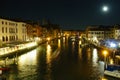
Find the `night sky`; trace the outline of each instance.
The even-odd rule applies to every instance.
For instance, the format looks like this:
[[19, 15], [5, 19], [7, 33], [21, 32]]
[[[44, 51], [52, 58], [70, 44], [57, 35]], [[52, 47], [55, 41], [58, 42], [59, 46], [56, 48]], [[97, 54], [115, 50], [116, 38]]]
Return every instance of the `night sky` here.
[[[16, 18], [20, 18], [30, 20], [34, 20], [38, 21], [44, 19], [48, 19], [54, 24], [60, 24], [62, 28], [67, 29], [84, 29], [86, 25], [109, 25], [120, 24], [120, 0], [2, 0], [0, 3], [0, 16]], [[108, 11], [104, 12], [102, 9], [102, 8], [104, 5], [108, 6]]]

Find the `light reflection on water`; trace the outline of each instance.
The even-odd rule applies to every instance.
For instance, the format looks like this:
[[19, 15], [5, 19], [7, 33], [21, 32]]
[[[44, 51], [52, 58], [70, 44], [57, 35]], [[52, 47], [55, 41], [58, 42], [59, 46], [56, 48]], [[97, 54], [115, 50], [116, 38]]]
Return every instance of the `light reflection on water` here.
[[36, 54], [36, 49], [35, 49], [31, 51], [26, 53], [27, 54], [24, 54], [18, 57], [17, 62], [18, 64], [17, 65], [13, 65], [12, 68], [12, 70], [11, 70], [9, 75], [7, 75], [7, 80], [19, 80], [20, 79], [25, 80], [26, 78], [31, 76], [37, 74], [36, 71], [36, 67], [37, 61], [36, 63], [36, 58], [37, 52]]
[[[99, 58], [97, 49], [93, 48], [87, 48], [83, 50], [83, 48], [80, 48], [79, 44], [77, 47], [79, 52], [75, 53], [77, 50], [75, 45], [77, 44], [73, 42], [71, 45], [72, 45], [69, 50], [71, 50], [67, 55], [65, 54], [64, 53], [67, 53], [67, 50], [66, 51], [62, 50], [64, 52], [57, 60], [55, 59], [57, 62], [53, 62], [57, 64], [53, 64], [52, 55], [53, 57], [52, 46], [50, 44], [44, 45], [45, 47], [44, 46], [43, 50], [39, 47], [41, 49], [35, 49], [29, 52], [18, 57], [18, 65], [16, 66], [14, 66], [14, 70], [9, 74], [8, 79], [9, 80], [64, 80], [76, 80], [72, 77], [78, 77], [79, 79], [80, 80], [109, 80], [108, 78], [104, 77], [103, 70], [104, 63], [101, 61], [98, 62], [98, 58]], [[61, 43], [59, 39], [58, 42], [58, 48], [63, 48], [61, 47], [65, 46], [65, 50], [66, 48], [65, 44]], [[41, 64], [36, 64], [40, 61], [41, 59]], [[45, 77], [44, 79], [40, 79], [40, 77]], [[54, 77], [52, 76], [55, 76], [55, 79], [51, 79]], [[57, 78], [55, 75], [58, 75]], [[39, 50], [39, 51], [38, 53], [37, 50]], [[40, 50], [41, 50], [42, 50], [41, 53]], [[36, 66], [40, 65], [39, 66], [39, 67]], [[62, 44], [63, 46], [60, 45]], [[35, 59], [37, 58], [38, 60]], [[3, 63], [5, 62], [0, 62]], [[52, 67], [53, 69], [50, 68]], [[113, 80], [115, 79], [110, 79]], [[39, 57], [38, 55], [39, 53]], [[79, 60], [78, 58], [79, 56]], [[69, 45], [70, 47], [70, 44]], [[74, 55], [71, 55], [72, 54]], [[53, 73], [54, 71], [54, 74]], [[66, 73], [68, 74], [65, 74]]]
[[28, 53], [28, 54], [21, 55], [18, 59], [18, 66], [29, 65], [36, 65], [36, 49], [33, 50], [29, 52]]
[[80, 47], [81, 43], [81, 39], [79, 42], [78, 49], [79, 58], [82, 59], [82, 48]]
[[62, 47], [61, 46], [61, 43], [59, 38], [58, 40], [58, 48]]
[[[63, 37], [63, 43], [65, 43], [65, 37]], [[60, 40], [60, 39], [59, 38], [59, 40]]]
[[73, 40], [72, 45], [72, 52], [74, 55], [75, 47], [75, 42]]
[[46, 59], [47, 69], [47, 73], [45, 78], [51, 80], [51, 62], [52, 58], [51, 57], [52, 53], [51, 55], [52, 50], [50, 45], [48, 43], [46, 53]]
[[91, 59], [91, 51], [89, 47], [87, 50], [88, 61], [92, 60]]
[[51, 61], [51, 47], [48, 43], [46, 53], [46, 59], [48, 65]]
[[92, 62], [93, 60], [93, 65], [96, 66], [98, 61], [98, 52], [96, 48], [94, 48], [93, 51]]

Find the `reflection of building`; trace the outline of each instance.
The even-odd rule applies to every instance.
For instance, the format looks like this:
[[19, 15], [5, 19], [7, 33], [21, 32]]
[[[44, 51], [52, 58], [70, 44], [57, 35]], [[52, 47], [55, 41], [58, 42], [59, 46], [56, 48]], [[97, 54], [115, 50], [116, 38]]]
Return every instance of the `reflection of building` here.
[[16, 41], [25, 41], [26, 39], [27, 34], [26, 33], [26, 26], [25, 28], [26, 24], [27, 23], [22, 22], [18, 22], [4, 19], [0, 19], [0, 29], [1, 27], [0, 31], [0, 35], [1, 33], [0, 38], [0, 42], [1, 46], [2, 44]]

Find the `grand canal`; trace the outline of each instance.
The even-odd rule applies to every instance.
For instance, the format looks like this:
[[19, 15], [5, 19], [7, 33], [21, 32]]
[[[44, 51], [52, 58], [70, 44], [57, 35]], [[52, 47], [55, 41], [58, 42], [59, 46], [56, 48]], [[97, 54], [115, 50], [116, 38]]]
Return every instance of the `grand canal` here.
[[[0, 76], [6, 78], [6, 80], [118, 80], [118, 79], [106, 76], [104, 76], [104, 62], [101, 60], [99, 60], [100, 56], [99, 58], [100, 53], [98, 51], [95, 47], [83, 46], [85, 47], [80, 47], [80, 41], [74, 42], [71, 41], [64, 37], [61, 39], [60, 39], [53, 41], [49, 42], [51, 43], [46, 43], [38, 46], [36, 49], [32, 50], [31, 51], [18, 56], [14, 59], [12, 58], [8, 58], [6, 62], [6, 66], [10, 66], [10, 71], [5, 73], [2, 73], [4, 74]], [[1, 60], [0, 63], [0, 65], [5, 65], [5, 64], [3, 60]], [[84, 44], [86, 43], [81, 43]]]

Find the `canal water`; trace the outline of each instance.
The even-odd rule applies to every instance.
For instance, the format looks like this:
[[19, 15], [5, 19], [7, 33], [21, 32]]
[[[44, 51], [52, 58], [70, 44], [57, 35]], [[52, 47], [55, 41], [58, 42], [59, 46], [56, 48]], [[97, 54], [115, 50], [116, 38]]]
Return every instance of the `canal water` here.
[[[5, 78], [7, 79], [5, 80], [118, 80], [118, 79], [106, 76], [105, 77], [103, 73], [104, 71], [104, 62], [101, 60], [99, 60], [99, 54], [97, 49], [93, 47], [86, 46], [86, 44], [85, 43], [81, 43], [81, 41], [73, 41], [67, 40], [69, 39], [64, 37], [61, 39], [59, 39], [55, 41], [51, 41], [51, 43], [48, 43], [40, 45], [40, 46], [33, 50], [16, 57], [17, 58], [10, 58], [12, 59], [7, 58], [6, 63], [6, 65], [10, 67], [10, 71], [8, 72], [3, 73], [0, 77]], [[0, 62], [0, 65], [5, 65], [5, 63], [2, 59]], [[84, 46], [80, 48], [80, 44], [84, 44]]]

